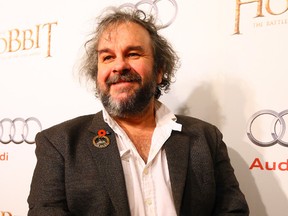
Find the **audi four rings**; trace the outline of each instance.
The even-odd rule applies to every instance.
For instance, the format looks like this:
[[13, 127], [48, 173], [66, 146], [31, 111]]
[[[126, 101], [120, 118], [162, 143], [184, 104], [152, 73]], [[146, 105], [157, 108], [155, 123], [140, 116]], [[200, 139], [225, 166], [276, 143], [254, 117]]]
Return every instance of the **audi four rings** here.
[[13, 143], [16, 144], [20, 144], [24, 142], [30, 144], [34, 144], [35, 142], [35, 138], [36, 134], [42, 130], [42, 126], [40, 121], [36, 118], [35, 117], [31, 117], [26, 119], [20, 118], [15, 118], [14, 120], [8, 119], [10, 118], [5, 118], [0, 121], [0, 143], [5, 144]]
[[[150, 12], [151, 14], [153, 10], [154, 11], [155, 19], [158, 20], [159, 18], [159, 9], [157, 5], [161, 0], [142, 0], [135, 4], [131, 3], [125, 3], [119, 6], [120, 9], [128, 7], [136, 9], [140, 9], [140, 7], [152, 7], [150, 8]], [[176, 2], [176, 0], [165, 0], [172, 4], [174, 11], [174, 12], [169, 20], [161, 25], [158, 26], [158, 29], [162, 29], [167, 27], [171, 25], [174, 21], [176, 18], [178, 11], [178, 6]]]
[[[278, 113], [272, 110], [262, 110], [257, 112], [253, 115], [251, 117], [248, 122], [247, 131], [247, 135], [250, 140], [255, 144], [259, 146], [266, 147], [268, 147], [277, 144], [277, 143], [283, 146], [288, 147], [288, 142], [284, 141], [283, 139], [286, 132], [286, 125], [285, 121], [283, 117], [288, 114], [288, 109]], [[261, 141], [255, 137], [252, 133], [252, 126], [254, 122], [258, 117], [264, 115], [269, 115], [275, 117], [272, 121], [271, 134], [272, 139], [269, 141], [263, 142], [265, 141]], [[276, 126], [278, 129], [278, 131], [276, 131]]]

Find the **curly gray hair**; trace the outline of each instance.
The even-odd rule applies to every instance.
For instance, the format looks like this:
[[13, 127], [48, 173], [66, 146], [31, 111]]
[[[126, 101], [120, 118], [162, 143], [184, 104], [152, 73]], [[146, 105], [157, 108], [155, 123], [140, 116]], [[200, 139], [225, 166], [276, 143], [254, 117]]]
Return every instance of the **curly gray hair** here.
[[98, 25], [95, 31], [92, 35], [92, 38], [88, 40], [85, 44], [86, 53], [84, 61], [82, 62], [81, 71], [86, 77], [89, 80], [95, 81], [98, 71], [98, 56], [97, 49], [100, 37], [105, 30], [112, 25], [116, 26], [125, 22], [132, 22], [138, 24], [148, 31], [151, 38], [152, 47], [154, 60], [154, 72], [161, 70], [163, 74], [162, 77], [162, 81], [157, 87], [154, 95], [157, 100], [162, 94], [162, 91], [166, 92], [170, 89], [170, 85], [177, 69], [179, 59], [176, 53], [168, 41], [162, 36], [158, 34], [158, 29], [155, 23], [155, 18], [151, 15], [146, 15], [144, 11], [134, 9], [130, 8], [126, 8], [125, 10], [117, 8], [108, 8], [103, 16], [98, 17], [99, 20]]

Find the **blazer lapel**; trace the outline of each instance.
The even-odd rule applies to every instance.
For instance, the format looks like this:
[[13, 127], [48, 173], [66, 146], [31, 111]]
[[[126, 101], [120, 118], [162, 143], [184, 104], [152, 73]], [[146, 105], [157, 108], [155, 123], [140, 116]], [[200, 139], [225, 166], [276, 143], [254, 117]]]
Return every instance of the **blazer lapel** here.
[[187, 172], [189, 155], [189, 136], [177, 131], [173, 131], [170, 137], [166, 142], [164, 146], [166, 152], [169, 170], [171, 184], [174, 201], [177, 214], [178, 216], [180, 213], [180, 211], [185, 184]]
[[[115, 135], [112, 129], [103, 121], [102, 112], [96, 114], [90, 127], [89, 130], [94, 134], [92, 138], [90, 143], [88, 143], [91, 152], [94, 160], [97, 165], [100, 172], [102, 172], [103, 179], [103, 183], [106, 187], [118, 215], [130, 215], [130, 213], [126, 188], [124, 175], [118, 148], [117, 145]], [[99, 130], [104, 130], [109, 133], [105, 135], [110, 139], [110, 143], [107, 147], [103, 148], [99, 148], [93, 145], [92, 139], [96, 136]]]

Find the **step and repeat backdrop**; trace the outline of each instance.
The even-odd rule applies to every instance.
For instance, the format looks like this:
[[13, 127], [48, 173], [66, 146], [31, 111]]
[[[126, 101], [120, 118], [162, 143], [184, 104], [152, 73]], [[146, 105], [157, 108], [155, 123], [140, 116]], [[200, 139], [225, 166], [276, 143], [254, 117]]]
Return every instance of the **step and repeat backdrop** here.
[[169, 93], [160, 98], [175, 113], [197, 117], [216, 125], [223, 133], [238, 180], [250, 206], [252, 216], [285, 216], [288, 211], [288, 140], [288, 102], [287, 98], [288, 86], [287, 60], [288, 40], [288, 0], [282, 0], [153, 0], [107, 0], [103, 1], [87, 0], [16, 0], [10, 1], [0, 0], [0, 179], [0, 216], [25, 216], [28, 210], [27, 198], [30, 188], [30, 183], [36, 161], [34, 137], [36, 133], [53, 125], [74, 117], [99, 111], [101, 106], [90, 87], [80, 81], [77, 72], [81, 57], [84, 52], [83, 46], [95, 26], [95, 19], [106, 6], [136, 7], [154, 13], [162, 27], [160, 32], [170, 40], [181, 59], [181, 66], [178, 71], [175, 80]]

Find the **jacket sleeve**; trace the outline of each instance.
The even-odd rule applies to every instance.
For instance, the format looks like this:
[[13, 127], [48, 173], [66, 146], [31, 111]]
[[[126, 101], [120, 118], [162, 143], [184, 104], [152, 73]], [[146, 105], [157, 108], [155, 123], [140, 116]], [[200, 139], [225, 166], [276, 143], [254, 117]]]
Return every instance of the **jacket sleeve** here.
[[234, 173], [234, 169], [232, 168], [228, 154], [227, 148], [225, 144], [222, 139], [222, 135], [218, 129], [214, 126], [216, 138], [214, 136], [214, 143], [216, 141], [215, 149], [212, 152], [214, 160], [214, 166], [216, 186], [216, 195], [215, 206], [213, 216], [245, 216], [249, 215], [249, 209], [244, 195], [239, 188], [239, 184]]
[[29, 209], [28, 216], [40, 216], [52, 216], [57, 215], [62, 216], [66, 216], [70, 215], [67, 205], [65, 194], [65, 188], [64, 184], [65, 180], [64, 175], [64, 160], [63, 156], [59, 150], [45, 136], [43, 132], [40, 132], [36, 137], [36, 149], [35, 151], [37, 159], [37, 163], [34, 172], [33, 176], [30, 190], [30, 194], [28, 198]]

